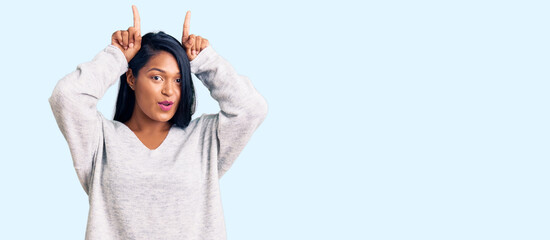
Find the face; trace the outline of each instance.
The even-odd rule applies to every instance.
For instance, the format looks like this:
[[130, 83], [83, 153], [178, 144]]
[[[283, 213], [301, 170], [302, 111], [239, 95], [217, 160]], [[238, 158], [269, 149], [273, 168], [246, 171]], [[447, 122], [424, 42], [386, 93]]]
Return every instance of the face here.
[[134, 110], [135, 117], [141, 117], [160, 122], [167, 122], [173, 117], [177, 109], [180, 100], [182, 79], [181, 74], [176, 59], [169, 53], [165, 51], [161, 51], [150, 58], [146, 65], [140, 69], [136, 77], [132, 74], [128, 74], [128, 84], [134, 88], [136, 99], [136, 104]]

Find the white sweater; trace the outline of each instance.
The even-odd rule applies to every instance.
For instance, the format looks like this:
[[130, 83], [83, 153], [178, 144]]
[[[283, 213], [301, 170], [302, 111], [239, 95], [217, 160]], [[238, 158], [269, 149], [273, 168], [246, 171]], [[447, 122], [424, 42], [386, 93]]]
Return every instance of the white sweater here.
[[75, 71], [66, 76], [58, 82], [49, 101], [59, 127], [68, 144], [78, 178], [89, 197], [90, 206], [85, 238], [90, 240], [127, 239], [226, 239], [226, 233], [218, 180], [230, 167], [243, 149], [253, 133], [263, 121], [267, 113], [267, 102], [255, 89], [248, 78], [237, 74], [230, 64], [215, 52], [212, 47], [207, 47], [191, 63], [191, 70], [209, 90], [213, 98], [219, 102], [221, 111], [216, 114], [205, 114], [192, 120], [185, 129], [173, 125], [166, 138], [156, 150], [149, 150], [127, 126], [120, 122], [107, 119], [96, 109], [97, 102], [129, 67], [122, 51], [110, 44], [90, 62], [80, 64]]

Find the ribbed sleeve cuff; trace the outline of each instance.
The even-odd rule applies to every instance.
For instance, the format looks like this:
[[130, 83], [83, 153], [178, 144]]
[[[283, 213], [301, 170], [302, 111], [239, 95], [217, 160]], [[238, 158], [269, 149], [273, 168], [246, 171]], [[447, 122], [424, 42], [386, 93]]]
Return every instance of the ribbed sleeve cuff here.
[[197, 73], [201, 72], [200, 67], [211, 60], [212, 58], [216, 57], [217, 53], [215, 51], [212, 47], [213, 46], [208, 46], [207, 48], [203, 49], [195, 59], [190, 62], [191, 72], [193, 73]]
[[128, 63], [125, 56], [119, 48], [111, 44], [112, 45], [108, 45], [104, 50], [106, 52], [114, 56], [117, 64], [118, 64], [117, 68], [118, 70], [118, 74], [119, 76], [126, 72], [128, 69]]

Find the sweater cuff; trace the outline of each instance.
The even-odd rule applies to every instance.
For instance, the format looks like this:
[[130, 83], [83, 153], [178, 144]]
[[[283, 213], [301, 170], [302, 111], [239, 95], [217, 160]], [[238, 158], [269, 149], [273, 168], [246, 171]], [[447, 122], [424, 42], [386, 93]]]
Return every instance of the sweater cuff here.
[[190, 62], [191, 72], [192, 73], [199, 73], [200, 69], [201, 66], [208, 62], [217, 55], [217, 54], [210, 44], [209, 46], [202, 50], [195, 59]]
[[111, 44], [104, 49], [104, 51], [110, 54], [115, 57], [116, 62], [118, 65], [117, 67], [119, 76], [127, 72], [128, 68], [128, 63], [122, 51], [117, 47]]

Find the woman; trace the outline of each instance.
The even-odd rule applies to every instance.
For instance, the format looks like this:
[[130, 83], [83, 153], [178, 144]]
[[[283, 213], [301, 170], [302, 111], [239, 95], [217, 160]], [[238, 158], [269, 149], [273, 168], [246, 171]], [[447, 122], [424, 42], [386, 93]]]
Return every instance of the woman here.
[[[267, 104], [246, 77], [237, 74], [230, 64], [217, 54], [206, 39], [189, 34], [190, 11], [186, 15], [181, 43], [165, 33], [149, 33], [141, 37], [139, 16], [136, 7], [132, 5], [134, 14], [134, 26], [113, 34], [111, 43], [90, 62], [79, 65], [76, 70], [59, 81], [49, 99], [55, 117], [60, 129], [68, 143], [78, 177], [89, 198], [90, 207], [85, 239], [225, 239], [226, 235], [218, 180], [230, 167], [267, 114]], [[191, 78], [192, 71], [209, 90], [213, 98], [219, 102], [221, 110], [218, 114], [204, 114], [198, 118], [191, 120], [194, 109], [195, 95]], [[107, 120], [96, 108], [97, 102], [117, 79], [121, 80], [114, 120]]]

